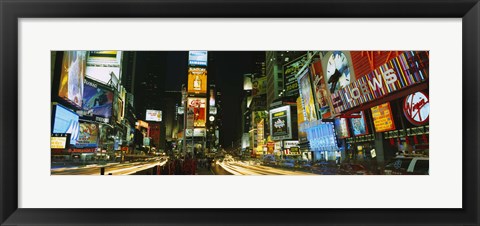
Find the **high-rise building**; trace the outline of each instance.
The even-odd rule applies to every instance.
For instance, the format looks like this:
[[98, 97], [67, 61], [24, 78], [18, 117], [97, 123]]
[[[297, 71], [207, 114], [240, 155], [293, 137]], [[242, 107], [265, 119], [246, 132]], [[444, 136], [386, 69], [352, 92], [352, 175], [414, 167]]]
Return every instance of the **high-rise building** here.
[[[166, 70], [167, 64], [166, 60], [167, 52], [142, 51], [136, 53], [135, 74], [135, 80], [133, 90], [134, 89], [136, 117], [141, 120], [146, 120], [146, 109], [164, 111], [166, 105], [163, 99], [165, 88]], [[165, 149], [165, 141], [166, 136], [164, 123], [160, 122], [149, 122], [155, 124], [160, 124], [160, 136], [157, 148], [161, 149]]]
[[283, 67], [284, 65], [306, 53], [305, 51], [266, 51], [265, 55], [266, 65], [267, 87], [267, 107], [270, 108], [270, 106], [274, 100], [280, 98], [284, 93], [284, 88], [285, 84], [283, 72]]

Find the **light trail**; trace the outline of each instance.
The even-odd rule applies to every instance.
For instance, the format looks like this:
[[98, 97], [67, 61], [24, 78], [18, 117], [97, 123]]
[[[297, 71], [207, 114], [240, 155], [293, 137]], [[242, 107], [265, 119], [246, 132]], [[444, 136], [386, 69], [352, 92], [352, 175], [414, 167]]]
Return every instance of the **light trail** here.
[[152, 168], [158, 165], [162, 166], [166, 164], [167, 160], [161, 160], [163, 161], [145, 162], [141, 162], [118, 164], [108, 164], [104, 166], [98, 165], [92, 165], [84, 167], [78, 168], [79, 167], [71, 168], [63, 168], [51, 169], [51, 175], [100, 175], [100, 169], [105, 166], [105, 175], [111, 174], [114, 175], [130, 175], [146, 169]]
[[251, 165], [244, 162], [230, 162], [227, 161], [223, 162], [217, 162], [217, 164], [230, 173], [234, 175], [317, 175], [315, 174], [306, 172], [291, 170], [274, 168], [274, 167]]

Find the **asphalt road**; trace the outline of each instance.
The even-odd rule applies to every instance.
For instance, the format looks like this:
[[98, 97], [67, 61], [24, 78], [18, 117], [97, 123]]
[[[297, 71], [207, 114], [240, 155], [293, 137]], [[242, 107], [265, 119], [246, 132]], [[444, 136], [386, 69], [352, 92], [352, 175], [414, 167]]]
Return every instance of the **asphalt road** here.
[[266, 166], [264, 166], [244, 161], [217, 161], [216, 164], [221, 167], [226, 171], [231, 174], [236, 175], [317, 175], [311, 173], [300, 171], [295, 170], [294, 168], [290, 169], [284, 168], [286, 169], [282, 169]]
[[83, 167], [71, 167], [51, 169], [51, 175], [100, 175], [101, 167], [105, 167], [105, 175], [129, 175], [134, 174], [147, 169], [152, 168], [158, 165], [162, 166], [168, 161], [164, 159], [159, 161], [140, 162], [126, 163], [116, 163], [104, 165], [91, 165]]

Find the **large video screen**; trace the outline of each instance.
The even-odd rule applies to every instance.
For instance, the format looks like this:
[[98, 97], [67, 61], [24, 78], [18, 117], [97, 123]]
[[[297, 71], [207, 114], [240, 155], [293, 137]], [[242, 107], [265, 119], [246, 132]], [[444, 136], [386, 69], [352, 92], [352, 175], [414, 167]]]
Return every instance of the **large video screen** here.
[[91, 82], [85, 82], [84, 89], [84, 99], [82, 107], [86, 112], [88, 114], [89, 114], [106, 118], [110, 118], [112, 114], [113, 92], [101, 86]]
[[194, 127], [205, 127], [206, 123], [206, 115], [207, 117], [206, 110], [206, 98], [195, 98], [191, 97], [193, 98], [188, 98], [188, 107], [193, 109], [194, 117]]
[[83, 92], [83, 84], [86, 71], [86, 51], [64, 51], [62, 63], [62, 67], [60, 77], [60, 81], [59, 90], [58, 94], [60, 98], [64, 99], [76, 107], [80, 108], [82, 104]]
[[77, 140], [79, 136], [80, 129], [79, 120], [79, 116], [74, 112], [66, 108], [61, 105], [57, 104], [55, 107], [54, 118], [53, 130], [52, 133], [62, 133], [71, 134], [70, 144], [75, 146]]
[[162, 111], [157, 110], [153, 110], [147, 109], [146, 112], [146, 121], [150, 121], [161, 122], [162, 120]]
[[80, 132], [79, 137], [77, 141], [76, 147], [98, 147], [97, 142], [99, 135], [98, 124], [94, 123], [80, 123]]

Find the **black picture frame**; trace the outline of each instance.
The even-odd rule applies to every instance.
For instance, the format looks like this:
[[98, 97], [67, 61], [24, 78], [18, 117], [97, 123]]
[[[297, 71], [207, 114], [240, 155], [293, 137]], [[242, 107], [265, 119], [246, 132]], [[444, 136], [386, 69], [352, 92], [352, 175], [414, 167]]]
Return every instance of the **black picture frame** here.
[[[0, 33], [1, 72], [0, 81], [0, 177], [0, 225], [7, 225], [473, 225], [479, 225], [479, 159], [478, 148], [479, 64], [479, 46], [480, 6], [477, 0], [412, 0], [408, 1], [394, 0], [248, 0], [145, 0], [141, 1], [127, 0], [110, 1], [48, 0], [0, 0], [0, 14], [1, 18]], [[269, 17], [306, 18], [310, 17], [383, 18], [462, 18], [462, 60], [462, 94], [463, 98], [462, 121], [457, 120], [454, 112], [449, 120], [455, 123], [463, 123], [463, 163], [462, 170], [463, 208], [459, 209], [30, 209], [18, 208], [18, 158], [17, 154], [18, 144], [18, 78], [18, 18], [72, 18], [83, 17], [104, 18], [111, 17], [115, 18], [132, 17], [144, 18], [155, 17], [211, 17], [215, 18], [236, 17], [264, 18]]]

